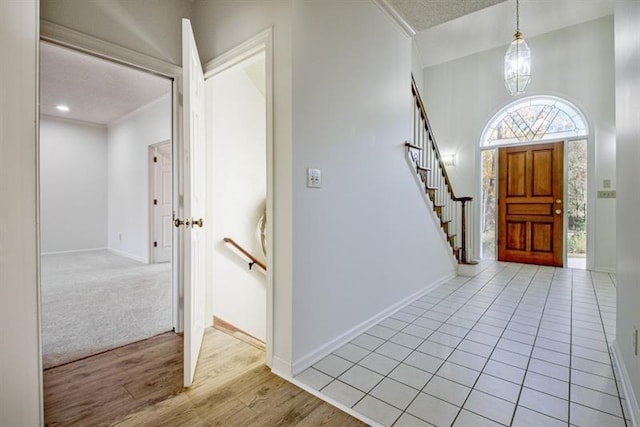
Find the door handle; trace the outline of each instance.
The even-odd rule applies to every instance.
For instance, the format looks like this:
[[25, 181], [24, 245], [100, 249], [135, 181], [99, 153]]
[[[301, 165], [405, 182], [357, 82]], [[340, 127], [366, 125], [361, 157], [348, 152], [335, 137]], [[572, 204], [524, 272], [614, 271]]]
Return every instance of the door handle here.
[[557, 210], [556, 208], [555, 213], [559, 215], [560, 214], [562, 213], [562, 210], [558, 209]]
[[189, 228], [190, 222], [188, 219], [186, 221], [178, 218], [174, 220], [174, 224], [176, 228], [181, 227], [179, 226], [184, 225]]
[[[194, 229], [197, 224], [200, 228], [202, 228], [204, 224], [204, 220], [201, 218], [197, 219], [199, 220], [192, 219], [191, 222], [192, 229], [193, 227]], [[187, 225], [188, 227], [188, 224]]]

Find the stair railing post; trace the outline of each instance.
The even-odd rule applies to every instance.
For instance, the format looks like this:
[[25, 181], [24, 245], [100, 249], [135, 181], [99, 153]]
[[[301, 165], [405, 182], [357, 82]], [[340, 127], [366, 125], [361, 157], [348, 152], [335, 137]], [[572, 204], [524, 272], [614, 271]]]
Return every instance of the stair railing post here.
[[461, 204], [461, 246], [460, 250], [461, 252], [460, 261], [465, 264], [469, 263], [468, 257], [467, 246], [467, 237], [466, 239], [467, 231], [467, 217], [466, 213], [467, 209], [467, 202], [469, 202], [473, 199], [470, 197], [462, 197], [458, 199]]

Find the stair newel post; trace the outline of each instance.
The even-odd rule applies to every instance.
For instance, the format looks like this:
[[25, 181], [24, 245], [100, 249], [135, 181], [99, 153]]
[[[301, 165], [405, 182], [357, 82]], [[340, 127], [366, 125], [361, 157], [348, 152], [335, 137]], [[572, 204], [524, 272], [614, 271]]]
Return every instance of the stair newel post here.
[[467, 219], [466, 221], [467, 215], [466, 216], [467, 208], [467, 202], [471, 201], [471, 197], [463, 197], [458, 199], [461, 203], [461, 262], [466, 264], [468, 263], [467, 252], [467, 243], [466, 239], [467, 229]]

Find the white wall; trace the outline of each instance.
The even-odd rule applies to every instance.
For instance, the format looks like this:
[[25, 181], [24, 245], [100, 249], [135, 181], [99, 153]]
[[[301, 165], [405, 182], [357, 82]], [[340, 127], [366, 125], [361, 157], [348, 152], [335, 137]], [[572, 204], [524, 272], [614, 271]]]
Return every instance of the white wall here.
[[192, 2], [180, 0], [116, 0], [104, 1], [68, 0], [41, 0], [41, 15], [43, 19], [98, 38], [177, 65], [181, 64], [181, 17], [190, 18]]
[[[108, 130], [108, 249], [141, 262], [149, 262], [150, 257], [149, 236], [149, 205], [150, 201], [149, 188], [149, 145], [171, 140], [171, 96], [168, 94], [109, 125]], [[167, 90], [171, 90], [169, 81]]]
[[273, 276], [273, 326], [274, 333], [272, 345], [268, 352], [273, 351], [273, 369], [287, 374], [290, 368], [292, 345], [291, 339], [292, 323], [291, 313], [292, 301], [292, 214], [291, 181], [292, 147], [291, 136], [292, 100], [291, 47], [291, 0], [195, 0], [193, 24], [199, 51], [203, 64], [269, 28], [273, 27], [273, 64], [266, 64], [273, 69], [273, 180], [270, 184], [274, 190], [273, 236], [272, 272]]
[[[332, 0], [312, 1], [294, 1], [293, 16], [293, 179], [293, 348], [294, 370], [301, 369], [347, 332], [432, 283], [453, 273], [455, 268], [440, 229], [435, 223], [406, 160], [404, 143], [411, 135], [412, 101], [410, 87], [411, 59], [411, 42], [373, 2]], [[322, 172], [322, 189], [306, 188], [306, 167], [320, 168]]]
[[[589, 225], [590, 241], [598, 243], [588, 248], [596, 269], [613, 271], [615, 267], [616, 246], [615, 235], [615, 199], [595, 199], [595, 191], [602, 188], [602, 180], [611, 179], [614, 190], [616, 170], [613, 41], [613, 18], [609, 16], [526, 40], [532, 50], [532, 80], [526, 95], [549, 94], [564, 98], [574, 103], [588, 118], [590, 126], [589, 143], [595, 156], [589, 175]], [[508, 95], [502, 79], [502, 71], [506, 42], [504, 48], [494, 49], [424, 69], [424, 88], [422, 95], [441, 152], [456, 152], [457, 166], [447, 169], [457, 194], [474, 195], [474, 200], [480, 200], [479, 187], [479, 141], [485, 125], [497, 111], [515, 99]]]
[[60, 120], [53, 118], [41, 118], [40, 127], [40, 186], [41, 252], [46, 253], [98, 249], [107, 247], [107, 131], [105, 127]]
[[640, 301], [640, 287], [638, 281], [640, 274], [640, 245], [640, 230], [638, 226], [638, 213], [640, 209], [640, 193], [637, 186], [640, 181], [640, 103], [640, 43], [640, 2], [632, 0], [617, 0], [615, 4], [616, 117], [617, 133], [617, 164], [618, 168], [617, 203], [617, 242], [618, 246], [617, 277], [617, 313], [616, 328], [617, 346], [620, 350], [637, 400], [631, 403], [637, 407], [640, 396], [640, 364], [633, 348], [633, 328], [640, 328], [640, 313], [637, 308]]
[[0, 333], [0, 418], [3, 425], [18, 426], [37, 426], [43, 424], [41, 377], [42, 367], [39, 346], [38, 246], [37, 167], [37, 131], [38, 21], [38, 2], [30, 0], [0, 2], [0, 14], [3, 18], [3, 23], [0, 27], [0, 55], [4, 64], [0, 67], [0, 196], [3, 207], [0, 211], [0, 322], [3, 326]]
[[422, 61], [422, 57], [418, 46], [415, 39], [413, 37], [411, 45], [411, 72], [415, 82], [420, 94], [422, 94], [424, 90], [424, 79]]
[[257, 265], [250, 271], [245, 257], [223, 242], [223, 238], [230, 237], [264, 263], [265, 261], [256, 233], [256, 226], [265, 208], [266, 192], [266, 109], [265, 98], [245, 71], [248, 62], [262, 69], [260, 80], [264, 83], [264, 53], [261, 59], [253, 58], [219, 74], [206, 81], [208, 138], [211, 150], [208, 156], [208, 185], [211, 190], [207, 196], [209, 225], [207, 239], [212, 251], [211, 261], [213, 290], [213, 314], [264, 342], [266, 337], [266, 277]]

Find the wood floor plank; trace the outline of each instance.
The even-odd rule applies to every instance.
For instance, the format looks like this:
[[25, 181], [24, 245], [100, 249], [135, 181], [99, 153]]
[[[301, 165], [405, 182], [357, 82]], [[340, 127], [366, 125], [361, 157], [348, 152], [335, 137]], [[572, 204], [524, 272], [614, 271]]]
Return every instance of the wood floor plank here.
[[172, 333], [164, 334], [105, 353], [44, 371], [45, 426], [85, 425], [154, 426], [216, 426], [323, 425], [360, 426], [364, 424], [273, 374], [265, 364], [265, 351], [218, 330], [207, 329], [193, 385], [187, 389], [182, 388], [182, 336]]
[[121, 427], [137, 427], [174, 426], [190, 426], [197, 427], [206, 425], [198, 415], [190, 400], [185, 395], [181, 394], [151, 406], [147, 407], [136, 413], [131, 414], [114, 425]]

